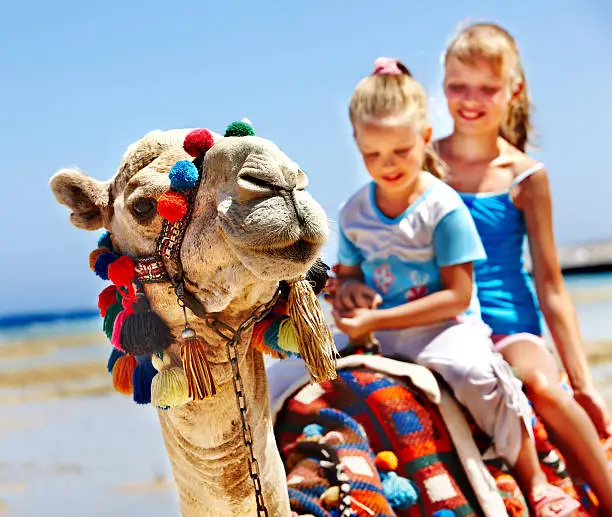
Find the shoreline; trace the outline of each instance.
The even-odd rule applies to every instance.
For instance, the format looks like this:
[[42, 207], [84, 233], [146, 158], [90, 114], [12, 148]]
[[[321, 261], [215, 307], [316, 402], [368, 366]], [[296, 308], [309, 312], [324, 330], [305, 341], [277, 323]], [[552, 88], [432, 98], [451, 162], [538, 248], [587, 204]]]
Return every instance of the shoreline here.
[[[96, 396], [113, 393], [112, 378], [106, 368], [106, 361], [111, 348], [103, 332], [81, 332], [62, 336], [22, 338], [2, 342], [0, 346], [2, 357], [0, 361], [0, 406], [56, 399]], [[601, 339], [588, 341], [583, 343], [598, 386], [609, 394], [606, 398], [612, 409], [612, 376], [606, 375], [608, 368], [612, 369], [612, 340]]]

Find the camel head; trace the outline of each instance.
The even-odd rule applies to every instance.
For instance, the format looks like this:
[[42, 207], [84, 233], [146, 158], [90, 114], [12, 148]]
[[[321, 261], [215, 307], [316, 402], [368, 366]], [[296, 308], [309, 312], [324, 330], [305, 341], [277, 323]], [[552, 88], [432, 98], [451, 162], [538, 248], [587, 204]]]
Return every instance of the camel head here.
[[[255, 308], [269, 301], [277, 292], [279, 284], [304, 283], [304, 276], [313, 269], [328, 234], [327, 220], [324, 211], [305, 189], [308, 182], [306, 174], [272, 142], [255, 136], [247, 123], [233, 123], [224, 137], [202, 130], [152, 131], [128, 148], [115, 175], [106, 182], [96, 181], [76, 169], [61, 170], [51, 178], [51, 187], [58, 202], [69, 207], [71, 222], [77, 227], [88, 230], [108, 229], [112, 259], [118, 255], [135, 259], [137, 273], [148, 258], [156, 258], [157, 270], [165, 273], [165, 279], [137, 278], [142, 281], [150, 306], [164, 321], [174, 339], [185, 327], [185, 314], [177, 299], [177, 291], [167, 288], [181, 282], [192, 327], [204, 326], [204, 320], [194, 321], [193, 315], [222, 314], [230, 324], [237, 324]], [[211, 350], [213, 363], [227, 362], [223, 350]], [[125, 349], [135, 355], [164, 351], [137, 346], [134, 351]], [[160, 252], [160, 242], [174, 241], [174, 250]], [[225, 370], [218, 372], [222, 380], [227, 380], [229, 366], [225, 363]], [[112, 264], [100, 276], [111, 275]]]
[[[215, 145], [207, 152], [202, 165], [202, 177], [194, 203], [192, 217], [180, 250], [187, 288], [196, 296], [208, 312], [220, 312], [239, 299], [252, 305], [263, 300], [280, 280], [291, 280], [303, 276], [316, 260], [327, 237], [328, 229], [324, 211], [305, 189], [308, 182], [306, 174], [270, 141], [253, 136], [223, 138], [215, 134]], [[109, 229], [114, 249], [133, 258], [154, 255], [163, 220], [157, 209], [159, 198], [170, 189], [169, 171], [178, 160], [192, 160], [183, 148], [183, 142], [189, 130], [152, 131], [128, 148], [116, 173], [109, 181], [99, 182], [76, 170], [61, 170], [51, 179], [51, 187], [58, 201], [71, 209], [71, 223], [86, 230]]]

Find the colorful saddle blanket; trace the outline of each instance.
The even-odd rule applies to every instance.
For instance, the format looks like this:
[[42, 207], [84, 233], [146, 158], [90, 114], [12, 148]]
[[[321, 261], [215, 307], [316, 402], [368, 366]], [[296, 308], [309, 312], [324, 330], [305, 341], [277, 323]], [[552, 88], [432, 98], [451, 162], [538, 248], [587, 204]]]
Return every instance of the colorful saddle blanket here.
[[[356, 516], [442, 517], [482, 515], [476, 496], [464, 473], [448, 432], [436, 405], [419, 390], [384, 374], [361, 368], [340, 370], [336, 381], [304, 387], [291, 396], [277, 416], [275, 430], [286, 469], [292, 510], [298, 515], [312, 515], [317, 517]], [[582, 516], [596, 515], [596, 505], [588, 487], [571, 479], [567, 473], [561, 456], [551, 443], [541, 422], [534, 415], [533, 422], [539, 456], [550, 481], [582, 502]], [[516, 482], [499, 457], [484, 461], [495, 480], [509, 517], [529, 516], [529, 510]], [[490, 447], [490, 440], [473, 423], [472, 419], [466, 414], [480, 452], [484, 454]], [[393, 451], [398, 465], [382, 465], [379, 458], [384, 451]]]

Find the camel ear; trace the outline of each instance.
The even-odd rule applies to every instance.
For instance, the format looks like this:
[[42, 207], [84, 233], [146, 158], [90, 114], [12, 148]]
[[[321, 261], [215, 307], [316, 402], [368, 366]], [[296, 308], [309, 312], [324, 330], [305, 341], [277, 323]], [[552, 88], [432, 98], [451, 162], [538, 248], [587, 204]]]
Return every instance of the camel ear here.
[[50, 186], [57, 201], [71, 209], [70, 220], [75, 227], [87, 230], [96, 230], [104, 226], [106, 215], [109, 209], [109, 188], [108, 184], [93, 179], [75, 169], [61, 169], [50, 179]]

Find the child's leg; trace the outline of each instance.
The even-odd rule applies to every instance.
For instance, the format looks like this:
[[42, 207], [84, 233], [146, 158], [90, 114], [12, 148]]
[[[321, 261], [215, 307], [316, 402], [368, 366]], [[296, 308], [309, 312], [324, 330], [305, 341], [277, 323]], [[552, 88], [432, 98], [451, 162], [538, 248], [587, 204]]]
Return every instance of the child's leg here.
[[495, 353], [484, 325], [468, 323], [454, 325], [443, 331], [421, 350], [415, 357], [417, 362], [439, 373], [449, 384], [458, 400], [468, 409], [481, 429], [493, 438], [498, 453], [511, 465], [515, 467], [519, 483], [531, 500], [539, 501], [534, 509], [538, 517], [566, 515], [571, 514], [555, 511], [555, 504], [567, 513], [578, 505], [574, 500], [550, 487], [540, 466], [533, 440], [528, 433], [530, 412], [529, 404], [522, 390], [521, 383], [514, 377], [510, 368], [500, 355]]
[[602, 509], [606, 511], [605, 515], [612, 515], [612, 474], [602, 445], [595, 428], [588, 415], [569, 393], [562, 389], [559, 383], [559, 371], [551, 353], [533, 341], [518, 341], [507, 345], [501, 350], [502, 354], [513, 367], [528, 389], [532, 403], [546, 425], [567, 462], [570, 470], [581, 476], [595, 493]]

